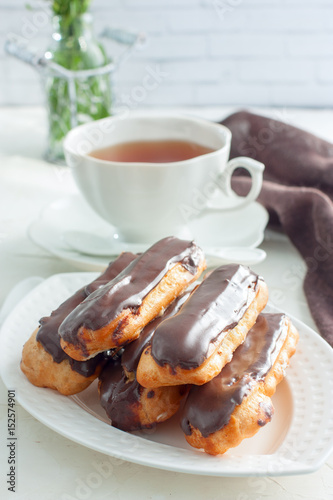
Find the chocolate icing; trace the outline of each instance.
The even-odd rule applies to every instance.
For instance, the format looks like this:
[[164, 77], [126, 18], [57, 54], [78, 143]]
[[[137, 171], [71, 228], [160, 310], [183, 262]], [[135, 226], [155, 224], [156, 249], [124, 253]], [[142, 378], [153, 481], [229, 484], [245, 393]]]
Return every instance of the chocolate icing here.
[[254, 297], [259, 277], [247, 267], [235, 264], [230, 264], [218, 268], [209, 274], [191, 296], [178, 314], [162, 323], [157, 329], [152, 340], [152, 355], [155, 361], [161, 366], [167, 364], [174, 369], [178, 367], [185, 369], [193, 369], [201, 365], [207, 357], [210, 345], [217, 339], [221, 340], [227, 331], [235, 326], [244, 314], [249, 304]]
[[172, 237], [168, 237], [159, 241], [138, 257], [122, 272], [113, 280], [103, 287], [90, 294], [73, 312], [69, 314], [60, 326], [59, 333], [64, 340], [74, 345], [79, 342], [77, 332], [82, 327], [95, 331], [105, 326], [115, 319], [125, 309], [131, 309], [135, 312], [142, 303], [144, 298], [161, 280], [171, 267], [179, 262], [191, 273], [195, 274], [203, 255], [201, 250], [192, 242], [182, 240]]
[[101, 405], [105, 410], [113, 426], [128, 431], [132, 431], [141, 428], [140, 422], [134, 410], [138, 408], [140, 396], [143, 389], [136, 380], [129, 382], [123, 371], [120, 359], [116, 361], [109, 361], [107, 365], [103, 368], [102, 372], [99, 378], [100, 382], [99, 388]]
[[115, 261], [110, 263], [106, 270], [99, 277], [89, 284], [81, 288], [58, 307], [50, 316], [41, 318], [39, 322], [40, 327], [37, 333], [36, 340], [41, 343], [46, 352], [48, 352], [56, 363], [60, 363], [66, 359], [68, 359], [73, 370], [86, 377], [91, 376], [95, 371], [97, 366], [103, 359], [103, 354], [100, 354], [86, 361], [76, 361], [69, 357], [62, 349], [60, 345], [60, 337], [58, 333], [59, 326], [69, 313], [75, 309], [83, 300], [100, 287], [104, 285], [114, 278], [136, 258], [136, 255], [127, 252], [120, 255]]
[[181, 426], [186, 435], [191, 435], [191, 426], [198, 429], [204, 437], [223, 428], [228, 423], [236, 405], [240, 404], [249, 393], [255, 382], [264, 380], [274, 363], [286, 338], [288, 329], [285, 314], [261, 314], [258, 318], [256, 323], [249, 332], [243, 344], [237, 348], [231, 360], [213, 380], [201, 386], [192, 386], [187, 399], [182, 413]]

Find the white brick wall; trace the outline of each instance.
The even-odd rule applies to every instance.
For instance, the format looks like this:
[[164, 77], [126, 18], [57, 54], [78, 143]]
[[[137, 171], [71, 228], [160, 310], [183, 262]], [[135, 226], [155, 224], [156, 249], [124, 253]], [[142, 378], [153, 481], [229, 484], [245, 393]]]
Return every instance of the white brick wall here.
[[[118, 103], [129, 102], [132, 107], [146, 106], [199, 105], [263, 105], [327, 107], [333, 105], [333, 0], [92, 0], [95, 28], [97, 34], [106, 25], [146, 32], [147, 42], [144, 48], [133, 53], [117, 72], [116, 85]], [[3, 48], [4, 39], [9, 32], [28, 36], [30, 45], [41, 49], [46, 46], [50, 28], [42, 23], [43, 18], [25, 9], [26, 0], [0, 0], [0, 104], [39, 104], [44, 100], [37, 74], [31, 68], [5, 55]], [[163, 75], [154, 89], [146, 89], [144, 83], [148, 72], [157, 68]], [[30, 0], [33, 5], [46, 5], [45, 0]]]

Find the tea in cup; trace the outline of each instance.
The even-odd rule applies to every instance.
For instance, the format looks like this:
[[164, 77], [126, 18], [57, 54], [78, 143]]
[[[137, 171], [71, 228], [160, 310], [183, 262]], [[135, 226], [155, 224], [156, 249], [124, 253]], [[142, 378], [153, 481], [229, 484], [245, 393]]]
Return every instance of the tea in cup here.
[[[188, 225], [191, 220], [210, 212], [236, 210], [256, 200], [262, 186], [263, 164], [250, 158], [240, 157], [229, 161], [231, 132], [223, 125], [194, 117], [168, 114], [155, 116], [143, 115], [111, 117], [82, 125], [71, 130], [66, 137], [64, 144], [65, 155], [79, 189], [90, 206], [104, 219], [114, 226], [119, 237], [128, 242], [151, 243], [167, 235], [188, 236]], [[239, 167], [246, 169], [252, 177], [251, 189], [245, 197], [238, 196], [231, 188], [231, 178], [234, 170]]]

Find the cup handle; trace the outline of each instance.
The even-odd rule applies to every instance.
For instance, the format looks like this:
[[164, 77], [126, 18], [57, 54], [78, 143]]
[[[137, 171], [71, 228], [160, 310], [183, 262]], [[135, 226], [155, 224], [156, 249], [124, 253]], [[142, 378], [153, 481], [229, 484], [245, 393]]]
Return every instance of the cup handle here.
[[[219, 175], [217, 183], [220, 189], [227, 198], [232, 198], [234, 202], [230, 205], [226, 205], [208, 204], [201, 214], [217, 212], [222, 210], [225, 211], [239, 209], [249, 204], [257, 198], [261, 190], [263, 178], [264, 164], [251, 158], [245, 157], [237, 157], [228, 162], [224, 171]], [[238, 196], [232, 188], [231, 185], [231, 180], [233, 172], [239, 167], [244, 168], [250, 173], [252, 180], [252, 184], [249, 193], [245, 196]]]

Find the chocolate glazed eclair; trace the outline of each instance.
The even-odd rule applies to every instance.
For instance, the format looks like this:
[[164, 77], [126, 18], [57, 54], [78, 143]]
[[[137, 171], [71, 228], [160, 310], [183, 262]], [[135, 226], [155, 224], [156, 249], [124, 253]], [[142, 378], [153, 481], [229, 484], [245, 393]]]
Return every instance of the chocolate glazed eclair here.
[[168, 237], [156, 243], [136, 259], [121, 273], [115, 279], [93, 293], [69, 314], [60, 326], [61, 346], [69, 356], [79, 361], [86, 360], [105, 350], [121, 347], [138, 338], [142, 329], [153, 319], [157, 316], [180, 294], [186, 289], [188, 285], [198, 278], [206, 266], [205, 260], [202, 250], [193, 242], [185, 241], [172, 237]]
[[194, 291], [177, 315], [163, 322], [156, 330], [151, 345], [146, 348], [141, 356], [137, 372], [138, 382], [145, 387], [155, 387], [172, 385], [191, 384], [202, 385], [216, 376], [231, 358], [234, 351], [244, 340], [249, 330], [255, 322], [257, 317], [268, 301], [268, 290], [264, 280], [244, 265], [230, 264], [218, 268], [211, 272]]
[[179, 408], [181, 400], [187, 392], [187, 386], [175, 386], [150, 389], [142, 387], [136, 380], [136, 370], [142, 352], [150, 343], [156, 329], [161, 322], [177, 313], [190, 294], [190, 290], [187, 290], [172, 303], [161, 316], [154, 319], [142, 330], [140, 337], [125, 347], [122, 356], [115, 361], [110, 360], [100, 374], [98, 387], [101, 404], [110, 419], [113, 426], [125, 431], [132, 431], [151, 427], [170, 418]]
[[243, 344], [237, 348], [231, 360], [214, 379], [202, 386], [192, 386], [183, 409], [181, 419], [181, 426], [190, 445], [196, 448], [202, 448], [208, 453], [214, 455], [225, 453], [229, 448], [237, 446], [244, 438], [251, 437], [262, 427], [271, 420], [274, 410], [270, 397], [274, 394], [277, 384], [282, 380], [290, 358], [294, 354], [298, 338], [298, 332], [285, 315], [281, 314], [261, 314], [247, 336]]
[[65, 395], [70, 395], [84, 390], [91, 382], [97, 378], [105, 361], [104, 355], [102, 353], [86, 361], [76, 361], [69, 357], [60, 346], [60, 337], [58, 331], [60, 325], [70, 312], [92, 293], [113, 279], [138, 256], [134, 254], [127, 252], [120, 255], [115, 261], [110, 263], [106, 270], [95, 280], [77, 291], [48, 316], [40, 319], [40, 327], [34, 331], [23, 347], [21, 366], [22, 370], [32, 384], [41, 387], [46, 387], [54, 389]]

